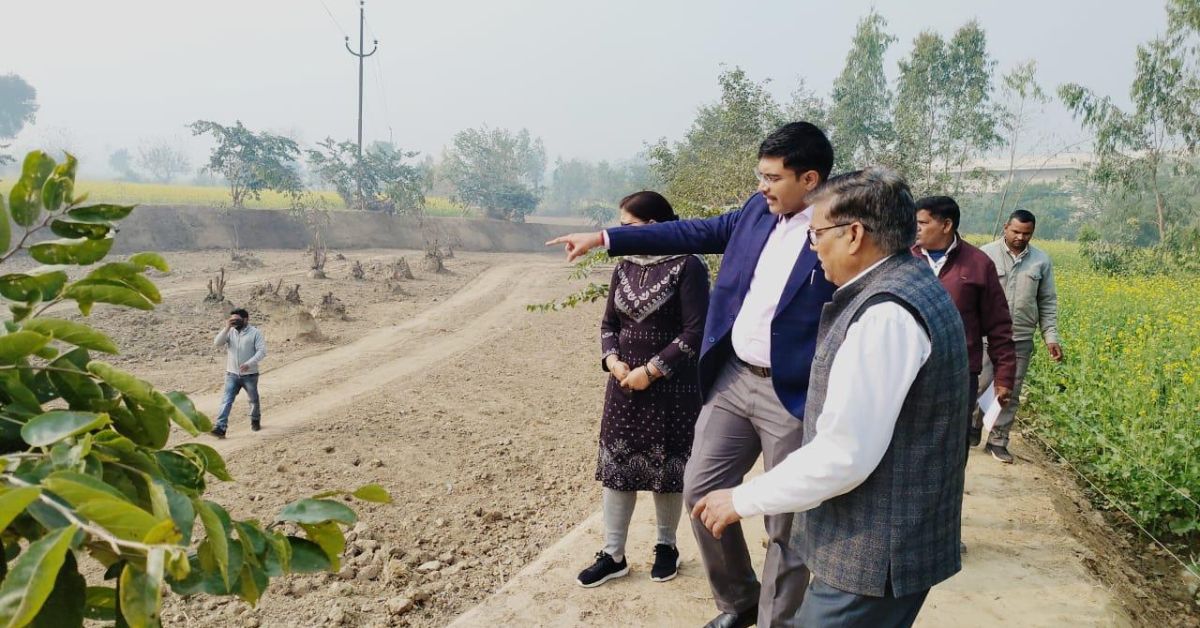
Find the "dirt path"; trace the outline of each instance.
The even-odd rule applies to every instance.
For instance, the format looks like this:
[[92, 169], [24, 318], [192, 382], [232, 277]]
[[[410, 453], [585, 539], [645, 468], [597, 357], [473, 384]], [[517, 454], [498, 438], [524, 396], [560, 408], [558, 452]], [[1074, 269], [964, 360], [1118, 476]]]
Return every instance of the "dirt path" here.
[[[1043, 480], [1038, 466], [1027, 463], [1004, 467], [979, 452], [972, 453], [965, 500], [964, 536], [969, 548], [962, 572], [933, 590], [916, 625], [921, 626], [1132, 626], [1112, 595], [1091, 576], [1080, 560], [1089, 553], [1068, 531], [1053, 507], [1054, 487]], [[716, 613], [690, 530], [680, 529], [680, 547], [684, 561], [679, 578], [669, 583], [654, 583], [648, 577], [655, 534], [653, 507], [647, 496], [641, 496], [630, 537], [631, 575], [596, 589], [582, 589], [572, 580], [602, 541], [602, 521], [598, 511], [564, 537], [494, 595], [450, 624], [457, 627], [513, 625], [540, 626], [612, 625], [678, 627], [703, 625]], [[745, 525], [749, 546], [760, 549], [765, 538], [760, 520]], [[756, 555], [755, 567], [761, 568], [762, 550], [752, 550]]]
[[[497, 325], [519, 313], [532, 299], [530, 287], [549, 278], [549, 268], [531, 271], [526, 264], [506, 264], [486, 270], [449, 298], [402, 323], [378, 329], [351, 343], [263, 371], [259, 392], [265, 405], [269, 404], [269, 420], [264, 419], [264, 436], [273, 437], [295, 430], [311, 419], [328, 415], [363, 394], [388, 387], [495, 335]], [[192, 397], [200, 411], [215, 415], [219, 407], [221, 392], [212, 392]], [[224, 454], [255, 441], [233, 435], [214, 446]]]

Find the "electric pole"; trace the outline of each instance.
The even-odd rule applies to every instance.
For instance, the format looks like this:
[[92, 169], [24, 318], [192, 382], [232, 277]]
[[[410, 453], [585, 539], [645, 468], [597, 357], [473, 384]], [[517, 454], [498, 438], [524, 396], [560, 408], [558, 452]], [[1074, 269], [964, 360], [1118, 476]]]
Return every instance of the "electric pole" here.
[[358, 183], [358, 194], [360, 209], [365, 211], [365, 199], [363, 195], [362, 182], [363, 171], [362, 158], [363, 94], [363, 71], [364, 59], [374, 54], [378, 48], [378, 40], [373, 41], [374, 46], [370, 52], [365, 52], [364, 45], [365, 10], [365, 0], [360, 0], [360, 31], [358, 52], [350, 47], [350, 36], [345, 36], [345, 44], [348, 51], [358, 59], [358, 109], [357, 142], [358, 174], [356, 178]]

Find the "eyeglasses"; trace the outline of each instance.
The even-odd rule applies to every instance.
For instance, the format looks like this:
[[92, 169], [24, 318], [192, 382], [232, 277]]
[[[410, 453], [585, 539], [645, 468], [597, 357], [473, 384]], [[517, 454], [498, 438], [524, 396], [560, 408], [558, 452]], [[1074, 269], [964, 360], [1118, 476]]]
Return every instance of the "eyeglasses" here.
[[851, 222], [840, 223], [817, 229], [809, 228], [808, 231], [808, 238], [811, 245], [816, 246], [820, 238], [819, 234], [834, 228], [849, 226], [856, 223], [860, 225], [864, 231], [870, 232], [872, 229], [859, 221], [849, 221]]
[[773, 184], [778, 182], [782, 179], [781, 175], [773, 174], [765, 174], [756, 168], [753, 171], [754, 176], [760, 184]]

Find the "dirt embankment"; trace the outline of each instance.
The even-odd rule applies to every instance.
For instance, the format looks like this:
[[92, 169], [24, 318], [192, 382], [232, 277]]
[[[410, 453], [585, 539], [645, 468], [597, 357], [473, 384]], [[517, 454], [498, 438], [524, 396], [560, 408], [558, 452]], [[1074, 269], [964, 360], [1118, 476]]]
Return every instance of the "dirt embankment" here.
[[[187, 251], [230, 248], [235, 236], [240, 247], [247, 249], [306, 249], [312, 240], [303, 224], [283, 210], [221, 210], [209, 207], [171, 206], [139, 206], [120, 226], [120, 234], [115, 245], [116, 252], [155, 251]], [[412, 218], [369, 212], [339, 211], [335, 213], [337, 228], [330, 230], [327, 238], [329, 247], [335, 249], [391, 248], [402, 249], [423, 249], [427, 237], [453, 246], [456, 250], [502, 252], [541, 252], [545, 241], [562, 234], [587, 228], [582, 225], [517, 223], [471, 218], [428, 217], [421, 223]]]

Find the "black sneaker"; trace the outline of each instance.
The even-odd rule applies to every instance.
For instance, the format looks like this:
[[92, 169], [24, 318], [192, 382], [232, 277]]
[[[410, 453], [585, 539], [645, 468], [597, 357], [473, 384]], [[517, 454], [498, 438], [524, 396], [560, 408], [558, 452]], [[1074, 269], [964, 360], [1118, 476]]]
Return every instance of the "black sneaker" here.
[[971, 427], [968, 433], [968, 447], [971, 448], [979, 446], [981, 442], [981, 437], [982, 427]]
[[624, 558], [619, 564], [608, 554], [602, 551], [596, 554], [596, 560], [594, 564], [581, 572], [577, 579], [578, 584], [586, 588], [596, 587], [612, 579], [626, 576], [629, 572], [629, 566]]
[[992, 457], [1000, 462], [1007, 464], [1011, 464], [1015, 461], [1013, 455], [1003, 446], [988, 444], [985, 449]]
[[251, 424], [251, 430], [255, 432], [260, 431], [261, 429], [261, 425], [259, 421], [252, 421]]
[[674, 579], [678, 574], [678, 568], [681, 562], [680, 555], [676, 547], [664, 544], [656, 544], [654, 548], [655, 558], [651, 572], [651, 580], [657, 582], [665, 582]]
[[210, 434], [215, 437], [219, 439], [226, 439], [226, 431], [216, 428], [211, 431]]

